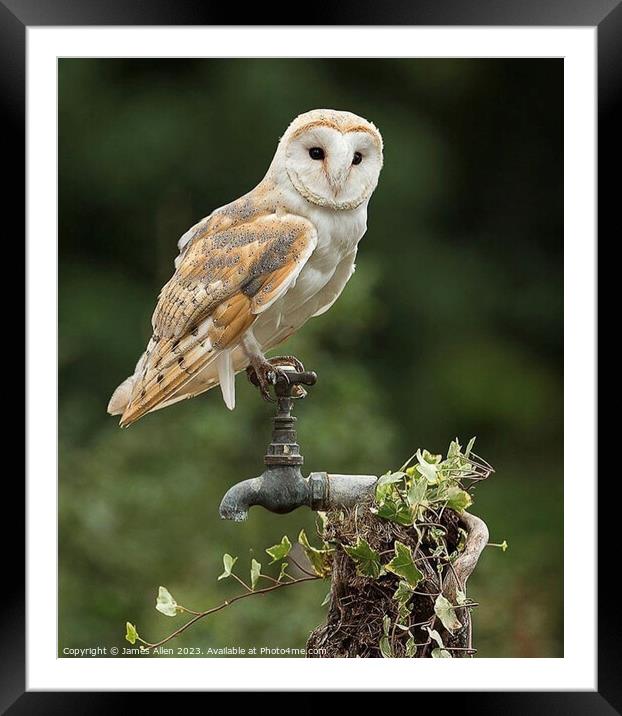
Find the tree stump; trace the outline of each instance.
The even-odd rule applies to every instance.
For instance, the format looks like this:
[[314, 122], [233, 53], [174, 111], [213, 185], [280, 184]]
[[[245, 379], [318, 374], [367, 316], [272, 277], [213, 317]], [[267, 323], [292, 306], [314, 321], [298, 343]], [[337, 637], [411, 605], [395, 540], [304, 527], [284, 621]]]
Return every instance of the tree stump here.
[[[326, 516], [323, 539], [334, 548], [332, 566], [330, 599], [326, 622], [311, 633], [306, 646], [311, 656], [324, 658], [337, 657], [367, 658], [392, 657], [431, 658], [436, 657], [466, 657], [475, 654], [472, 641], [471, 611], [475, 604], [466, 600], [466, 583], [488, 541], [488, 529], [483, 521], [470, 513], [444, 509], [437, 520], [419, 525], [401, 525], [378, 518], [370, 509], [371, 502], [351, 509], [332, 512]], [[384, 562], [394, 554], [396, 541], [408, 547], [420, 572], [423, 576], [404, 608], [395, 597], [401, 580], [395, 573], [386, 572], [375, 578], [362, 575], [344, 548], [360, 538], [364, 539]], [[451, 612], [442, 612], [442, 600], [437, 604], [439, 594], [447, 600], [457, 619], [451, 624]], [[440, 531], [446, 548], [441, 556], [438, 544], [439, 535]], [[447, 629], [439, 616], [440, 612], [453, 629]]]

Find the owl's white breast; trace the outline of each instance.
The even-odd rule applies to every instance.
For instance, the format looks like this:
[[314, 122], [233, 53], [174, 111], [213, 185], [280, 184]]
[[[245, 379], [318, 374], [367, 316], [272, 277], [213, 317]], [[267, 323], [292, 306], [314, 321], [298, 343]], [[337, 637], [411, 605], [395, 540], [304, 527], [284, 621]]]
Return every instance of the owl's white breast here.
[[298, 329], [310, 318], [332, 303], [341, 292], [353, 271], [357, 245], [366, 230], [367, 202], [352, 211], [336, 211], [311, 205], [302, 199], [287, 209], [305, 217], [315, 226], [318, 238], [316, 248], [300, 273], [294, 285], [259, 318], [253, 329], [256, 338], [265, 351]]

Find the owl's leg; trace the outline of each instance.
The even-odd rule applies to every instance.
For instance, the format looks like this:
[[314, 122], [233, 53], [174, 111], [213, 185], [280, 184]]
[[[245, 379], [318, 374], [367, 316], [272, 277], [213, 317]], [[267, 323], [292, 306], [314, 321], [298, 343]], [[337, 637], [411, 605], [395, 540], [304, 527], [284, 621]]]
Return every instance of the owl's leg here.
[[279, 376], [282, 371], [270, 363], [263, 353], [260, 346], [254, 336], [252, 330], [248, 330], [242, 340], [242, 348], [250, 363], [247, 369], [247, 374], [249, 379], [252, 384], [258, 387], [263, 398], [268, 401], [273, 402], [273, 399], [270, 394], [270, 387], [275, 385]]

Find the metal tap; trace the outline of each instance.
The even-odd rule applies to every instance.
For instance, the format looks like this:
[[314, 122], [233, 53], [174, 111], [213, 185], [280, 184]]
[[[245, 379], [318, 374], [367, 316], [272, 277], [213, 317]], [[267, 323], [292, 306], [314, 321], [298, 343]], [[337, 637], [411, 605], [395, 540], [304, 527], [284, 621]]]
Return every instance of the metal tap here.
[[288, 513], [301, 506], [306, 506], [313, 510], [327, 510], [342, 506], [352, 506], [371, 493], [377, 480], [374, 475], [343, 475], [324, 472], [313, 472], [305, 479], [301, 470], [304, 460], [297, 442], [296, 426], [297, 418], [292, 415], [294, 400], [306, 396], [306, 391], [302, 386], [313, 386], [317, 380], [315, 372], [292, 370], [282, 370], [277, 373], [277, 379], [274, 387], [276, 398], [277, 411], [273, 421], [272, 441], [268, 446], [264, 460], [266, 468], [261, 475], [235, 484], [227, 492], [221, 502], [219, 511], [221, 518], [237, 521], [246, 520], [250, 506], [259, 505], [275, 513]]

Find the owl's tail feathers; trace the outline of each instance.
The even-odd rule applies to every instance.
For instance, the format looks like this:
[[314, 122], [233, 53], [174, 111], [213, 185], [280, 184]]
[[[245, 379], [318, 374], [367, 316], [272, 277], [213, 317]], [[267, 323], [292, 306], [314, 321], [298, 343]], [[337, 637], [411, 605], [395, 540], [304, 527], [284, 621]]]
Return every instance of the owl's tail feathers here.
[[233, 365], [232, 351], [225, 350], [217, 357], [217, 363], [218, 377], [224, 402], [229, 410], [234, 410], [235, 406], [235, 371]]
[[207, 360], [207, 365], [190, 380], [178, 390], [149, 409], [137, 412], [130, 420], [132, 398], [135, 394], [137, 385], [141, 378], [140, 370], [124, 380], [115, 390], [108, 404], [107, 411], [110, 415], [122, 415], [121, 425], [125, 426], [136, 420], [147, 412], [151, 412], [171, 405], [181, 400], [193, 397], [220, 385], [225, 404], [232, 411], [235, 406], [235, 374], [247, 366], [248, 360], [238, 347], [232, 350], [223, 350], [211, 360]]
[[152, 338], [149, 343], [146, 351], [141, 355], [136, 364], [133, 374], [124, 380], [115, 390], [108, 404], [107, 411], [110, 415], [122, 415], [130, 404], [135, 388], [137, 381], [144, 369], [148, 359], [150, 350], [153, 350], [155, 345]]
[[[108, 412], [114, 415], [121, 414], [120, 426], [126, 427], [148, 413], [171, 404], [183, 398], [189, 398], [220, 384], [224, 400], [228, 408], [232, 410], [235, 405], [235, 373], [248, 364], [248, 360], [236, 354], [238, 337], [252, 324], [255, 316], [249, 309], [250, 299], [242, 293], [237, 298], [232, 298], [195, 329], [182, 338], [153, 336], [137, 364], [133, 375], [126, 379], [115, 391], [108, 406]], [[232, 352], [236, 352], [235, 365]]]
[[115, 390], [107, 406], [107, 412], [111, 415], [121, 415], [125, 410], [130, 400], [132, 393], [135, 380], [135, 376], [133, 374], [123, 381]]
[[[111, 399], [110, 410], [121, 413], [120, 425], [125, 428], [148, 413], [204, 391], [223, 381], [223, 395], [228, 406], [232, 409], [235, 403], [233, 383], [234, 375], [227, 349], [215, 348], [209, 336], [200, 334], [207, 328], [200, 329], [197, 335], [190, 334], [182, 339], [153, 340], [149, 345], [144, 358], [140, 360], [134, 374], [118, 387]], [[218, 370], [205, 370], [218, 361]]]
[[[107, 413], [113, 416], [119, 415], [123, 416], [129, 407], [136, 382], [136, 375], [130, 376], [116, 388], [108, 404]], [[188, 392], [182, 391], [181, 394], [174, 396], [153, 407], [150, 412], [169, 406], [181, 400], [189, 398], [217, 386], [217, 380], [210, 380], [200, 384], [197, 388], [197, 392]], [[122, 427], [130, 424], [122, 420]], [[143, 415], [135, 417], [136, 420]]]

